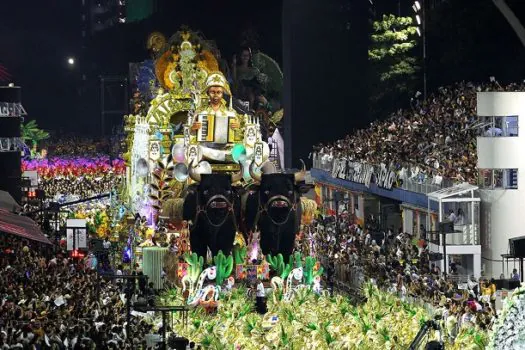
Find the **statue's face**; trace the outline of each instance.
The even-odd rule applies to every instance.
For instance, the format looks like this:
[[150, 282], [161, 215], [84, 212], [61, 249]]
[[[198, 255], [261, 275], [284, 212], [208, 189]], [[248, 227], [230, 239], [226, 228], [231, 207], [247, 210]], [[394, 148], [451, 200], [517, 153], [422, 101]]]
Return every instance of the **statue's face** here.
[[208, 95], [210, 99], [210, 101], [212, 105], [219, 105], [223, 97], [223, 88], [218, 86], [213, 86], [208, 89]]
[[256, 136], [256, 132], [254, 128], [252, 127], [248, 127], [246, 138], [246, 141], [248, 145], [253, 146], [257, 140]]
[[152, 143], [150, 147], [150, 158], [156, 160], [160, 154], [160, 152], [159, 145], [156, 143]]

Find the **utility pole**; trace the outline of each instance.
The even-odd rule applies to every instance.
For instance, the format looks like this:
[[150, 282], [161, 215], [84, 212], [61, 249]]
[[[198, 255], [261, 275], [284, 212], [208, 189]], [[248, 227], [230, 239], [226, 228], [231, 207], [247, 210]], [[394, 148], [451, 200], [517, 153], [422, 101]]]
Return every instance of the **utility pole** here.
[[427, 98], [427, 69], [426, 34], [426, 0], [422, 0], [421, 1], [415, 0], [412, 8], [414, 11], [417, 24], [417, 31], [418, 35], [422, 37], [422, 52], [423, 60], [422, 58], [423, 74], [423, 94], [425, 101]]

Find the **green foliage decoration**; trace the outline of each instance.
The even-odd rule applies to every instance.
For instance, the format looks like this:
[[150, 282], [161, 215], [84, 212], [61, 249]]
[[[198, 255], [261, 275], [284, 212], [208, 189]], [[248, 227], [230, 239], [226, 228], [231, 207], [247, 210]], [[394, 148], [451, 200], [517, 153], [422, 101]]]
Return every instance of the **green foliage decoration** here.
[[247, 253], [247, 249], [248, 248], [244, 247], [235, 246], [233, 249], [234, 261], [236, 265], [239, 265], [244, 264], [246, 257]]
[[35, 120], [32, 120], [24, 124], [21, 124], [21, 134], [24, 142], [30, 141], [33, 147], [35, 146], [41, 141], [49, 138], [49, 133], [39, 128]]
[[222, 251], [219, 251], [217, 255], [214, 258], [214, 262], [217, 270], [216, 275], [216, 283], [219, 287], [223, 283], [226, 278], [229, 277], [233, 269], [233, 258], [230, 254], [227, 258]]
[[203, 267], [204, 261], [203, 257], [198, 257], [196, 253], [192, 253], [191, 256], [189, 253], [185, 253], [184, 258], [184, 259], [189, 266], [188, 267], [187, 272], [189, 277], [193, 282], [197, 281], [198, 278], [201, 272]]
[[305, 264], [303, 274], [305, 280], [305, 284], [310, 286], [313, 282], [315, 277], [318, 276], [322, 276], [324, 270], [321, 266], [318, 271], [314, 271], [315, 263], [316, 265], [316, 259], [310, 256], [307, 256], [305, 260]]

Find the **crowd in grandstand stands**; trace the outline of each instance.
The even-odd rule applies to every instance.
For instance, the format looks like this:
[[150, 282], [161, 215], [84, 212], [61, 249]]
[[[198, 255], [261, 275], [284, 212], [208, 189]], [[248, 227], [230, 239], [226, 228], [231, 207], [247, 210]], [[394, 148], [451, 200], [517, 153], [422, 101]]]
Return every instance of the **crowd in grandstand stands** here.
[[76, 157], [81, 156], [87, 157], [88, 156], [107, 155], [114, 154], [115, 142], [112, 143], [109, 138], [97, 139], [84, 137], [70, 136], [62, 136], [60, 137], [55, 137], [45, 141], [45, 143], [40, 148], [46, 149], [49, 156], [53, 157], [76, 156]]
[[65, 201], [90, 197], [111, 192], [112, 190], [117, 189], [122, 180], [122, 176], [118, 176], [112, 173], [110, 174], [105, 174], [99, 177], [85, 176], [80, 178], [75, 176], [55, 178], [42, 179], [40, 183], [40, 188], [46, 192], [46, 198], [58, 201]]
[[525, 91], [525, 83], [502, 85], [494, 80], [489, 83], [477, 84], [461, 82], [453, 86], [440, 88], [423, 101], [420, 93], [411, 102], [411, 108], [395, 112], [388, 119], [375, 121], [366, 129], [359, 130], [336, 142], [317, 145], [314, 149], [318, 155], [331, 155], [335, 158], [342, 157], [355, 161], [378, 165], [385, 164], [397, 169], [405, 168], [429, 178], [436, 177], [446, 178], [461, 182], [477, 183], [477, 170], [476, 137], [480, 131], [476, 125], [478, 121], [476, 113], [476, 93], [482, 91]]
[[[91, 349], [95, 347], [99, 349], [146, 349], [145, 335], [151, 331], [152, 326], [139, 317], [131, 317], [130, 325], [126, 323], [125, 295], [132, 289], [140, 299], [151, 300], [154, 294], [152, 287], [145, 282], [132, 283], [98, 278], [90, 265], [82, 261], [74, 261], [62, 252], [43, 251], [43, 247], [33, 246], [28, 242], [2, 233], [0, 240], [0, 349]], [[116, 274], [122, 274], [121, 266]]]
[[40, 189], [44, 190], [48, 199], [59, 201], [55, 196], [77, 196], [84, 198], [108, 192], [117, 187], [121, 181], [125, 171], [125, 164], [123, 160], [119, 159], [112, 159], [107, 156], [98, 156], [94, 157], [55, 157], [47, 159], [39, 159], [23, 160], [22, 167], [24, 171], [37, 171], [39, 180], [39, 185]]
[[[329, 284], [331, 279], [345, 277], [349, 271], [355, 271], [361, 266], [365, 278], [373, 280], [378, 286], [397, 294], [402, 298], [411, 298], [429, 303], [438, 312], [442, 314], [448, 336], [453, 338], [458, 332], [462, 325], [475, 324], [485, 329], [490, 328], [496, 317], [494, 301], [496, 288], [493, 280], [481, 279], [477, 281], [472, 277], [468, 277], [468, 283], [457, 283], [461, 267], [452, 262], [447, 275], [443, 275], [438, 266], [440, 261], [431, 262], [425, 241], [414, 239], [408, 234], [391, 229], [385, 232], [377, 231], [368, 226], [364, 228], [354, 224], [349, 216], [340, 216], [338, 229], [333, 216], [319, 217], [313, 224], [317, 257], [328, 257]], [[342, 273], [337, 273], [338, 268]]]

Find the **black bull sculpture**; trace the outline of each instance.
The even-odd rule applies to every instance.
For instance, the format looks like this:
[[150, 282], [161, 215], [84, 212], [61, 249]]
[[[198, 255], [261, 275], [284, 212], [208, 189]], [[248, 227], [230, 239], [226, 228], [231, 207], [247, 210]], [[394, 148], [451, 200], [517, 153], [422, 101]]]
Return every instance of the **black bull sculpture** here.
[[241, 214], [240, 196], [237, 190], [231, 184], [241, 179], [243, 173], [230, 175], [222, 174], [196, 174], [193, 170], [193, 166], [189, 165], [189, 176], [198, 183], [189, 188], [183, 204], [183, 219], [191, 222], [190, 233], [191, 250], [199, 256], [206, 257], [208, 246], [214, 257], [220, 250], [227, 255], [231, 253]]
[[260, 184], [251, 186], [248, 191], [248, 196], [246, 200], [244, 220], [248, 231], [260, 230], [260, 246], [264, 255], [270, 254], [275, 255], [281, 253], [286, 261], [293, 252], [296, 234], [299, 232], [302, 214], [302, 208], [300, 199], [301, 195], [309, 190], [309, 186], [304, 185], [305, 168], [303, 162], [303, 170], [294, 174], [287, 174], [275, 173], [258, 175], [254, 173], [251, 164], [250, 169], [251, 177]]
[[[252, 232], [260, 229], [260, 246], [264, 255], [270, 254], [274, 255], [281, 253], [286, 260], [292, 254], [295, 242], [295, 236], [299, 229], [302, 212], [300, 196], [310, 188], [304, 185], [305, 169], [295, 174], [283, 174], [277, 173], [258, 175], [253, 172], [253, 163], [250, 167], [250, 175], [255, 180], [256, 184], [250, 186], [247, 191], [241, 188], [236, 188], [231, 185], [242, 178], [242, 172], [233, 175], [219, 174], [198, 174], [194, 173], [192, 164], [189, 168], [189, 175], [197, 184], [190, 186], [183, 205], [183, 219], [191, 222], [190, 231], [191, 250], [201, 256], [206, 257], [208, 248], [214, 257], [220, 250], [227, 255], [232, 252], [236, 231]], [[241, 197], [242, 193], [244, 198], [244, 215], [241, 219]]]

